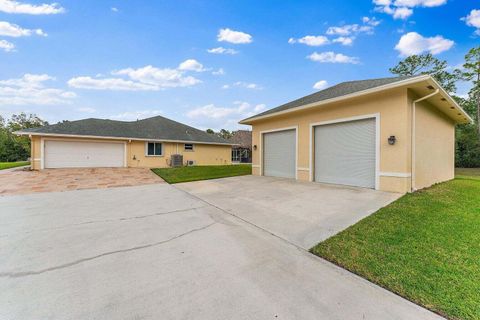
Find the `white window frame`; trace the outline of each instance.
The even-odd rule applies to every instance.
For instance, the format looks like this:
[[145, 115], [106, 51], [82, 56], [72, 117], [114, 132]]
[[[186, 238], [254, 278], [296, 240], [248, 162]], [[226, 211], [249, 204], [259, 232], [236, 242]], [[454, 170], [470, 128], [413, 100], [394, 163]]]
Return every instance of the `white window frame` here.
[[283, 128], [275, 129], [260, 131], [259, 155], [260, 165], [260, 175], [262, 176], [264, 175], [263, 150], [263, 146], [264, 134], [269, 133], [282, 131], [286, 131], [295, 130], [295, 178], [297, 181], [298, 177], [298, 128], [298, 124], [297, 126], [285, 127]]
[[313, 132], [315, 127], [325, 125], [337, 123], [348, 122], [359, 120], [370, 119], [375, 119], [375, 130], [376, 128], [375, 137], [375, 190], [379, 190], [380, 186], [379, 182], [380, 172], [380, 113], [375, 113], [373, 114], [369, 114], [337, 119], [314, 123], [310, 123], [309, 134], [309, 167], [310, 175], [309, 179], [312, 183], [314, 180], [314, 151], [313, 153], [314, 136]]
[[[188, 152], [192, 152], [195, 151], [195, 145], [192, 143], [184, 143], [184, 151]], [[187, 145], [191, 145], [192, 147], [191, 149], [187, 149], [186, 147]]]
[[[163, 142], [152, 141], [148, 141], [146, 142], [145, 143], [145, 156], [148, 157], [163, 157], [164, 155], [164, 147]], [[160, 144], [161, 146], [161, 152], [163, 152], [159, 155], [149, 155], [148, 152], [148, 145], [149, 143]], [[155, 145], [154, 147], [154, 152], [155, 150]]]

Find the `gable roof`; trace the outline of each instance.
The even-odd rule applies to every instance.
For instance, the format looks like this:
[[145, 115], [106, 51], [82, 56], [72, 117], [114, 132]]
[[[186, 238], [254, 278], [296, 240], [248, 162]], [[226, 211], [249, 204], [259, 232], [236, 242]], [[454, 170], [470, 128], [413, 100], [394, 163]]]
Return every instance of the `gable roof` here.
[[197, 142], [213, 144], [226, 144], [231, 145], [232, 143], [222, 138], [217, 136], [166, 118], [161, 116], [154, 117], [135, 121], [118, 121], [112, 120], [91, 118], [77, 121], [66, 121], [56, 124], [35, 128], [18, 131], [17, 134], [47, 135], [48, 136], [73, 136], [92, 137], [115, 138], [142, 140], [162, 140], [180, 142]]
[[233, 133], [235, 134], [228, 140], [231, 142], [238, 145], [239, 147], [243, 148], [247, 148], [251, 149], [252, 145], [252, 131], [244, 130], [239, 130]]
[[241, 124], [248, 124], [252, 121], [262, 118], [284, 113], [296, 111], [298, 109], [319, 105], [350, 98], [357, 95], [366, 94], [401, 86], [416, 83], [423, 81], [427, 81], [431, 82], [440, 89], [462, 114], [467, 121], [472, 121], [470, 117], [465, 112], [444, 90], [430, 75], [416, 75], [412, 76], [403, 76], [353, 81], [343, 82], [328, 88], [303, 97], [258, 114], [240, 121]]

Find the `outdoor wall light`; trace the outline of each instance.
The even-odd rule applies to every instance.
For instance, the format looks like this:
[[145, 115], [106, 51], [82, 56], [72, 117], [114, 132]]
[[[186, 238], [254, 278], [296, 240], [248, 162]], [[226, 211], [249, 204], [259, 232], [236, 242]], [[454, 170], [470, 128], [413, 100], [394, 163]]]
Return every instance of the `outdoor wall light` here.
[[254, 145], [253, 148], [255, 150], [257, 150], [257, 145]]
[[388, 144], [390, 145], [394, 145], [396, 141], [396, 137], [392, 135], [392, 137], [391, 135], [388, 139]]
[[133, 156], [133, 160], [136, 160], [136, 156], [134, 154]]

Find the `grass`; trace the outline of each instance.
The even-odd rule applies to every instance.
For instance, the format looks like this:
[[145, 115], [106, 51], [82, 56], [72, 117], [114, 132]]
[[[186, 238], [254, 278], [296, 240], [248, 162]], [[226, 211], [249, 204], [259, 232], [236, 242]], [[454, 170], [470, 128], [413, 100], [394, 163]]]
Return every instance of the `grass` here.
[[480, 319], [480, 169], [459, 169], [455, 180], [436, 185], [428, 189], [407, 195], [356, 224], [312, 248], [311, 252], [345, 268], [406, 298], [451, 319]]
[[192, 166], [173, 168], [159, 168], [153, 169], [151, 170], [170, 184], [193, 181], [213, 179], [236, 176], [247, 175], [251, 175], [251, 165], [246, 165], [241, 164], [237, 165], [206, 166]]
[[0, 170], [12, 168], [16, 167], [25, 166], [30, 164], [31, 163], [27, 161], [23, 161], [21, 162], [0, 162]]

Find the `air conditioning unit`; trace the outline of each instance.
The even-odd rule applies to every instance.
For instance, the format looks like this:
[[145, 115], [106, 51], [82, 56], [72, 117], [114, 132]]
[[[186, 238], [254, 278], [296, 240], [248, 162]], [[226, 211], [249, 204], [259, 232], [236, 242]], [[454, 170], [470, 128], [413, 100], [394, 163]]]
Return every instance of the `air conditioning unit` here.
[[194, 160], [187, 160], [187, 166], [194, 166], [196, 163]]
[[179, 167], [183, 166], [183, 155], [179, 154], [172, 154], [171, 157], [171, 166], [174, 167]]

